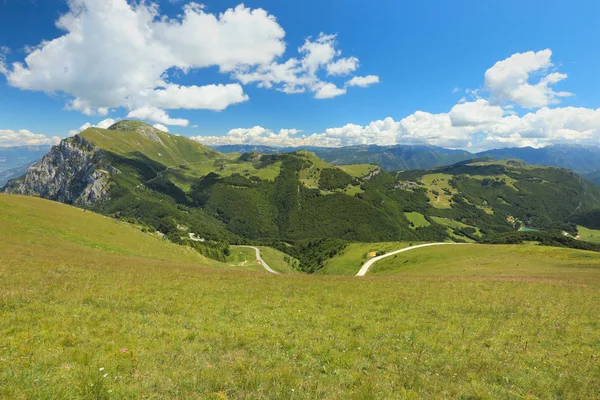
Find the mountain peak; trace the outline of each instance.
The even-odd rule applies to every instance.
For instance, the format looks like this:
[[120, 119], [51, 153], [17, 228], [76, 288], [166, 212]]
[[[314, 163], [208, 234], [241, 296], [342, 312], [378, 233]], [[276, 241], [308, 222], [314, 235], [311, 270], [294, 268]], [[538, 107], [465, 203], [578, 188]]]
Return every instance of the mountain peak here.
[[147, 133], [159, 131], [162, 132], [148, 124], [139, 121], [131, 120], [123, 120], [117, 122], [109, 127], [108, 130], [119, 131], [125, 131], [141, 133]]

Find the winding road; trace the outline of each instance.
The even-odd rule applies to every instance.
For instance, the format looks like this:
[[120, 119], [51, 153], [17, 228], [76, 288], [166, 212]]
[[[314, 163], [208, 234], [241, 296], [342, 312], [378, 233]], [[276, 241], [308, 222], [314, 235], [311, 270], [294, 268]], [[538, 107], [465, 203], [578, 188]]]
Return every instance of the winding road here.
[[255, 250], [256, 254], [256, 258], [262, 265], [267, 271], [273, 274], [279, 274], [278, 272], [274, 270], [262, 259], [260, 255], [260, 250], [256, 247], [252, 246], [236, 245], [238, 246], [233, 246], [231, 247], [244, 248], [250, 248]]
[[404, 252], [420, 248], [432, 246], [447, 245], [468, 245], [468, 243], [449, 243], [441, 242], [439, 243], [431, 243], [413, 246], [394, 251], [380, 256], [375, 257], [371, 259], [364, 264], [356, 275], [357, 276], [361, 277], [365, 276], [368, 271], [373, 264], [382, 259], [388, 257]]

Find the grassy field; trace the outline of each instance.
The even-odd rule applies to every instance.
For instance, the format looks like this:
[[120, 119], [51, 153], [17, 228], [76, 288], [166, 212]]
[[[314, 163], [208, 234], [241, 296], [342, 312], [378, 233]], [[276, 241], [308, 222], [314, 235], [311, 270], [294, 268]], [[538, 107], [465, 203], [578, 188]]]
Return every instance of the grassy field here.
[[232, 268], [251, 271], [264, 271], [264, 267], [256, 259], [256, 255], [254, 250], [249, 248], [242, 248], [230, 247], [230, 256], [227, 257], [227, 264]]
[[405, 217], [412, 223], [411, 228], [426, 227], [431, 225], [429, 221], [428, 222], [424, 215], [417, 212], [407, 212], [403, 214], [405, 215]]
[[281, 273], [297, 273], [297, 270], [294, 269], [294, 266], [298, 267], [299, 261], [294, 258], [283, 253], [275, 249], [268, 247], [263, 246], [259, 246], [261, 256], [266, 263], [274, 270]]
[[340, 253], [333, 258], [325, 261], [323, 269], [317, 271], [318, 274], [333, 275], [355, 275], [367, 259], [368, 252], [388, 252], [408, 247], [410, 243], [398, 242], [385, 242], [383, 243], [351, 243]]
[[[126, 225], [96, 215], [34, 199], [0, 197], [0, 398], [19, 399], [375, 399], [405, 398], [410, 399], [597, 399], [600, 388], [598, 360], [600, 337], [600, 274], [596, 254], [571, 250], [518, 246], [493, 246], [500, 250], [462, 256], [451, 253], [461, 261], [441, 263], [429, 260], [429, 271], [414, 263], [413, 272], [361, 278], [338, 276], [277, 275], [203, 267], [201, 256], [152, 237]], [[351, 245], [341, 257], [360, 259], [366, 251], [400, 246], [396, 244]], [[520, 267], [511, 267], [510, 276], [496, 275], [501, 265], [492, 265], [492, 257], [520, 263]], [[482, 266], [483, 260], [487, 260], [490, 274]], [[543, 261], [561, 263], [544, 266]]]
[[414, 276], [433, 276], [506, 277], [526, 277], [534, 279], [561, 280], [566, 280], [583, 283], [588, 279], [600, 278], [600, 253], [561, 248], [532, 245], [478, 245], [473, 245], [456, 247], [452, 246], [443, 246], [417, 249], [384, 259], [378, 262], [369, 270], [369, 274], [398, 274]]
[[365, 177], [370, 173], [378, 169], [380, 167], [375, 164], [354, 164], [350, 165], [338, 165], [337, 167], [341, 169], [345, 172], [354, 177], [361, 178]]
[[456, 221], [445, 218], [437, 217], [431, 217], [435, 222], [441, 225], [446, 226], [452, 229], [470, 228], [474, 228], [476, 232], [475, 235], [481, 237], [482, 235], [479, 229], [479, 228], [472, 226]]
[[451, 203], [452, 195], [456, 193], [456, 190], [450, 186], [449, 181], [452, 177], [452, 175], [437, 173], [435, 174], [428, 174], [423, 176], [422, 180], [427, 190], [427, 195], [430, 200], [430, 204], [434, 207], [439, 208], [451, 208]]
[[189, 164], [171, 168], [162, 175], [169, 179], [184, 191], [189, 191], [194, 182], [211, 172], [216, 172], [221, 176], [229, 176], [237, 173], [243, 176], [256, 176], [262, 179], [269, 180], [274, 180], [280, 172], [281, 165], [280, 161], [264, 166], [257, 162], [252, 162], [240, 161], [230, 154], [214, 159], [206, 161], [194, 162]]
[[580, 237], [580, 239], [586, 241], [594, 243], [600, 243], [600, 230], [595, 230], [586, 228], [582, 226], [578, 226], [578, 233]]
[[326, 168], [330, 168], [333, 166], [317, 157], [313, 153], [306, 151], [302, 150], [297, 153], [304, 155], [305, 160], [310, 162], [310, 166], [301, 170], [299, 173], [299, 179], [306, 187], [315, 189], [319, 187], [319, 182], [322, 170]]

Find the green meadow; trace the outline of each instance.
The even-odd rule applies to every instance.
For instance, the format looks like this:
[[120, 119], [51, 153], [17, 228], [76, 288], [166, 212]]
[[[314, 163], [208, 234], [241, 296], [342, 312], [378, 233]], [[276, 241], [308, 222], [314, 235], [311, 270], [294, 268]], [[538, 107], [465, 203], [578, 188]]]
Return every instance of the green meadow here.
[[[188, 248], [171, 244], [129, 225], [79, 209], [34, 198], [0, 195], [0, 398], [13, 399], [545, 399], [593, 399], [600, 394], [600, 318], [600, 264], [597, 253], [532, 246], [451, 246], [410, 251], [377, 263], [365, 278], [339, 275], [269, 274], [263, 271], [250, 271], [208, 260]], [[326, 264], [330, 274], [356, 273], [368, 251], [390, 251], [410, 244], [353, 244]], [[282, 273], [287, 263], [283, 255], [263, 249], [263, 258]], [[232, 265], [252, 257], [248, 252], [233, 253]]]

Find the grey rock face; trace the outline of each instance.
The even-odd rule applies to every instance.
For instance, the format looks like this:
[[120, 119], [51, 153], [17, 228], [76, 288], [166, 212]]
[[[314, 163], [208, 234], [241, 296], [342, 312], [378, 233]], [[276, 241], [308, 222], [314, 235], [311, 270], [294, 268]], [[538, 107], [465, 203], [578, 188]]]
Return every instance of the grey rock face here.
[[111, 176], [119, 172], [116, 168], [108, 165], [103, 151], [90, 142], [78, 136], [62, 140], [59, 145], [53, 147], [50, 152], [39, 161], [31, 166], [23, 177], [9, 182], [2, 190], [7, 193], [36, 196], [71, 204], [84, 205], [90, 205], [106, 197], [108, 193]]

